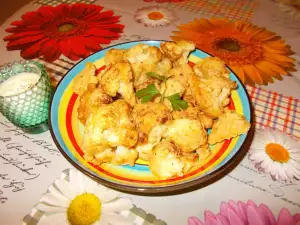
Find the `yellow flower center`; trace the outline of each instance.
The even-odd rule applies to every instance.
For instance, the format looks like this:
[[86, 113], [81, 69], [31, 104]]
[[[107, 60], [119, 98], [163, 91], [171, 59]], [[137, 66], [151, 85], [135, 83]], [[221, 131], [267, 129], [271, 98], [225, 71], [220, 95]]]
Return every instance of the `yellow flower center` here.
[[266, 145], [265, 150], [266, 152], [270, 157], [272, 159], [275, 161], [282, 163], [284, 163], [288, 162], [290, 158], [290, 154], [289, 153], [284, 147], [279, 144], [275, 143], [270, 143]]
[[101, 202], [98, 197], [97, 198], [94, 194], [84, 193], [86, 194], [79, 195], [75, 198], [72, 201], [68, 208], [67, 213], [68, 219], [71, 225], [90, 225], [94, 223], [96, 221], [100, 219], [101, 211]]
[[160, 20], [164, 18], [164, 15], [162, 13], [158, 12], [152, 12], [148, 14], [148, 18], [151, 20]]
[[59, 24], [58, 31], [61, 32], [66, 32], [70, 31], [76, 27], [74, 24], [70, 23], [65, 23], [60, 25]]
[[225, 50], [233, 52], [236, 52], [240, 50], [240, 46], [238, 41], [236, 40], [225, 38], [226, 39], [222, 39], [217, 43], [217, 47], [222, 49]]

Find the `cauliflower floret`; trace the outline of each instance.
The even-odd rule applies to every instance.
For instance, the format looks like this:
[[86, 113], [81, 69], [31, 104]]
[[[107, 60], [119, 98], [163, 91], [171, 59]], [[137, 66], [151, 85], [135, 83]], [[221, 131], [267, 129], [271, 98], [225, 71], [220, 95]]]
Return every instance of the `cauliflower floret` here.
[[167, 129], [166, 131], [163, 135], [163, 137], [175, 143], [176, 146], [184, 152], [190, 152], [194, 151], [198, 148], [206, 143], [207, 143], [207, 134], [204, 128], [201, 123], [197, 120], [183, 119], [177, 119], [171, 121], [167, 123]]
[[240, 115], [234, 111], [228, 110], [226, 112], [219, 116], [217, 120], [213, 125], [210, 135], [208, 137], [208, 142], [209, 144], [213, 144], [221, 142], [227, 139], [233, 138], [245, 133], [247, 133], [251, 126], [244, 116]]
[[115, 156], [112, 161], [113, 164], [120, 165], [124, 165], [129, 164], [130, 166], [134, 166], [136, 159], [137, 161], [138, 156], [138, 152], [134, 149], [129, 149], [123, 146], [118, 146], [115, 152]]
[[189, 106], [187, 109], [179, 111], [174, 111], [173, 110], [172, 115], [174, 119], [178, 119], [185, 118], [193, 120], [197, 120], [207, 129], [211, 128], [213, 123], [213, 122], [212, 118], [206, 115], [202, 112], [196, 107]]
[[87, 90], [88, 84], [93, 84], [97, 85], [98, 83], [98, 78], [95, 76], [96, 68], [93, 63], [89, 62], [88, 62], [85, 67], [74, 79], [72, 85], [72, 90], [77, 94], [80, 96]]
[[122, 100], [117, 100], [111, 104], [105, 105], [101, 105], [94, 113], [90, 114], [86, 122], [82, 144], [82, 148], [84, 152], [86, 157], [89, 159], [93, 158], [96, 153], [100, 153], [109, 148], [120, 146], [124, 146], [128, 148], [135, 146], [138, 140], [138, 134], [133, 123], [132, 123], [130, 118], [131, 108], [126, 101]]
[[164, 42], [160, 44], [161, 49], [166, 56], [173, 62], [174, 66], [179, 65], [183, 65], [188, 63], [188, 57], [191, 51], [195, 50], [195, 45], [193, 42], [187, 41], [178, 41], [176, 42]]
[[206, 57], [208, 58], [200, 59], [194, 67], [193, 69], [194, 69], [195, 74], [201, 77], [206, 76], [210, 77], [213, 76], [222, 76], [229, 79], [230, 75], [229, 71], [228, 71], [224, 62], [220, 59], [216, 57]]
[[115, 64], [109, 67], [102, 75], [100, 79], [100, 84], [102, 89], [109, 95], [113, 97], [115, 97], [117, 93], [121, 94], [123, 96], [124, 100], [128, 102], [131, 106], [135, 105], [136, 101], [135, 94], [133, 86], [133, 77], [131, 67], [129, 63], [124, 61]]
[[132, 112], [132, 119], [134, 123], [139, 134], [139, 144], [143, 144], [147, 143], [148, 139], [148, 136], [150, 132], [154, 126], [159, 124], [163, 124], [172, 119], [171, 113], [170, 112], [166, 106], [160, 103], [147, 102], [149, 103], [141, 104], [136, 104], [133, 109]]
[[150, 158], [149, 163], [149, 167], [153, 174], [163, 179], [165, 179], [177, 176], [183, 176], [183, 174], [189, 171], [197, 162], [197, 158], [185, 157], [176, 146], [175, 144], [170, 142], [166, 140], [162, 140], [161, 142], [154, 147], [152, 156]]
[[132, 47], [125, 52], [124, 57], [126, 59], [131, 63], [133, 64], [135, 63], [154, 64], [158, 62], [162, 59], [162, 53], [160, 49], [155, 46], [151, 46], [144, 44], [139, 44]]
[[87, 90], [80, 96], [79, 105], [77, 110], [78, 114], [78, 119], [85, 125], [87, 119], [89, 115], [97, 110], [98, 107], [104, 104], [108, 104], [113, 102], [112, 97], [106, 94], [98, 87], [94, 84], [88, 84]]
[[126, 51], [127, 50], [121, 49], [114, 49], [114, 48], [109, 50], [105, 53], [104, 58], [105, 64], [109, 65], [110, 64], [114, 64], [120, 62], [124, 60], [124, 55]]
[[196, 101], [196, 105], [200, 108], [199, 109], [209, 116], [213, 118], [217, 118], [224, 111], [224, 107], [228, 105], [230, 101], [229, 96], [231, 95], [231, 91], [235, 89], [237, 86], [236, 82], [231, 81], [231, 80], [221, 76], [201, 77], [201, 78], [193, 74], [189, 82], [191, 90], [193, 96]]

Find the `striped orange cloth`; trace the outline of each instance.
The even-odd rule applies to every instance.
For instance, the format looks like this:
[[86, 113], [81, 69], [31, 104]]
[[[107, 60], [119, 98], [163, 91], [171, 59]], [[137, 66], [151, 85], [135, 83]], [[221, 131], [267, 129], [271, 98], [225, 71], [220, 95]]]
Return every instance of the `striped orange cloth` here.
[[255, 118], [256, 128], [263, 127], [270, 127], [285, 132], [298, 138], [300, 138], [300, 100], [289, 96], [285, 96], [276, 92], [269, 91], [258, 87], [246, 86], [248, 92], [255, 112]]

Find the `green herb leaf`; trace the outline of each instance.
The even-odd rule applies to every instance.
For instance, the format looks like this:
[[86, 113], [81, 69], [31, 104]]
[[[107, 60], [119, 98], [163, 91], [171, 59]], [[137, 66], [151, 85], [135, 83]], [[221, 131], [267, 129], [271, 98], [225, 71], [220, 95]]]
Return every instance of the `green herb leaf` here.
[[187, 108], [188, 108], [188, 103], [186, 101], [182, 100], [179, 94], [177, 92], [176, 94], [169, 96], [166, 97], [170, 102], [172, 106], [173, 109], [178, 111], [183, 110]]
[[161, 93], [159, 92], [153, 82], [151, 85], [150, 83], [147, 87], [140, 90], [136, 92], [136, 95], [137, 97], [142, 99], [141, 102], [142, 103], [146, 103], [152, 100], [153, 97]]
[[150, 77], [152, 77], [158, 79], [162, 81], [166, 81], [168, 78], [164, 76], [158, 75], [157, 73], [153, 72], [149, 72], [145, 74]]

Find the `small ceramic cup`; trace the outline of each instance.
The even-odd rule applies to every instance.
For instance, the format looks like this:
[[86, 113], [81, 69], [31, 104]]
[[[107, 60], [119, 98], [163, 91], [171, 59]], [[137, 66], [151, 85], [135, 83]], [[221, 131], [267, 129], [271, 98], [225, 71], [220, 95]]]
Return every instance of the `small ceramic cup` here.
[[7, 83], [10, 87], [4, 87], [7, 90], [18, 90], [20, 83], [13, 81], [8, 83], [8, 79], [18, 75], [21, 76], [25, 74], [38, 75], [38, 78], [36, 75], [36, 83], [32, 83], [27, 89], [27, 85], [23, 91], [7, 94], [0, 93], [0, 111], [8, 120], [18, 127], [29, 133], [40, 133], [48, 130], [48, 112], [53, 90], [47, 73], [44, 67], [40, 63], [32, 61], [15, 61], [15, 62], [3, 65], [0, 70], [0, 83], [3, 88]]

